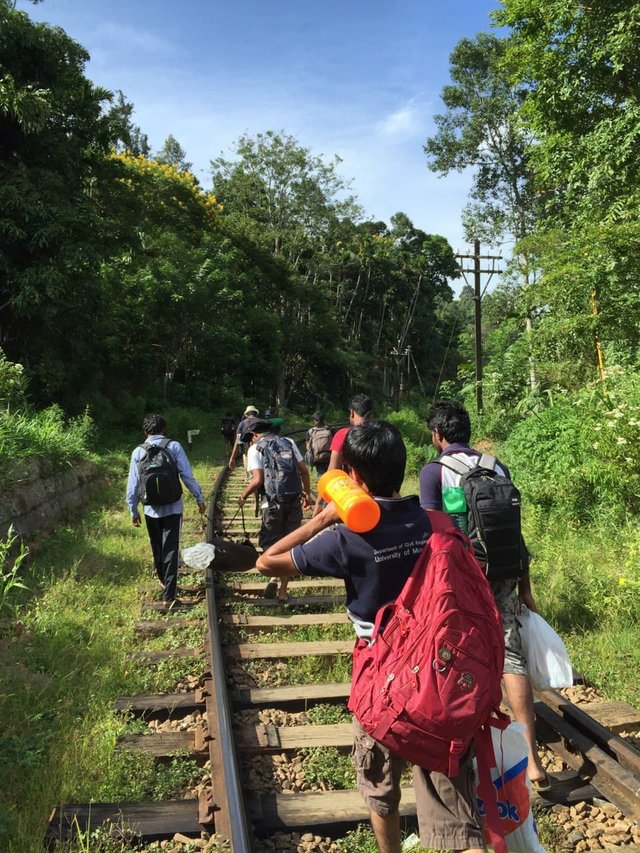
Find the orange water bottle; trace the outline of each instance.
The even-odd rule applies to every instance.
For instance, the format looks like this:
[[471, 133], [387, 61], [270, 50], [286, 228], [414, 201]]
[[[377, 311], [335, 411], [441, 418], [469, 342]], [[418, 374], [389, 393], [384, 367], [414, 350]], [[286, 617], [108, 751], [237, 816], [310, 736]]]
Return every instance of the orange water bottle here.
[[363, 489], [357, 484], [341, 469], [333, 469], [327, 471], [318, 479], [317, 486], [319, 494], [327, 502], [333, 501], [339, 516], [349, 529], [358, 533], [368, 532], [376, 526], [380, 518], [380, 508], [377, 502]]

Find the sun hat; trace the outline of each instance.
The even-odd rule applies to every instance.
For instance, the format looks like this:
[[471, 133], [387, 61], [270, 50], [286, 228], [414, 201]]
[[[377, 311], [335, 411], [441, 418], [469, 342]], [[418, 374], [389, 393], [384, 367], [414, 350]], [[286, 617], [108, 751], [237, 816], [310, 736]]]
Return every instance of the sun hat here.
[[248, 405], [244, 411], [244, 415], [247, 415], [253, 413], [257, 415], [259, 414], [259, 410], [254, 406], [252, 405]]

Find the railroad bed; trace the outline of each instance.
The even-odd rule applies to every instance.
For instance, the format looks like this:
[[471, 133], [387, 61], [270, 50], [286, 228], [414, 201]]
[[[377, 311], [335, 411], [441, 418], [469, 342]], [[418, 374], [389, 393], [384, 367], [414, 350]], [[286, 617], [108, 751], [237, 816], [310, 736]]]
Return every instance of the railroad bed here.
[[[53, 809], [46, 837], [47, 845], [100, 826], [112, 826], [121, 838], [142, 839], [154, 850], [163, 841], [163, 849], [177, 851], [192, 838], [199, 849], [214, 851], [341, 851], [337, 840], [369, 818], [366, 808], [352, 785], [350, 762], [342, 757], [351, 749], [351, 727], [346, 709], [352, 634], [345, 615], [343, 583], [326, 579], [292, 580], [287, 606], [262, 597], [266, 581], [257, 572], [212, 575], [211, 571], [181, 577], [183, 608], [160, 618], [150, 603], [136, 629], [141, 637], [162, 636], [171, 626], [202, 633], [202, 645], [144, 653], [139, 664], [149, 667], [170, 659], [202, 660], [200, 673], [179, 680], [176, 693], [120, 698], [115, 708], [146, 723], [147, 733], [122, 736], [120, 748], [145, 751], [160, 763], [178, 755], [191, 755], [206, 768], [205, 779], [182, 799], [161, 802], [69, 804]], [[634, 746], [640, 742], [640, 712], [624, 703], [604, 702], [593, 687], [578, 685], [562, 692], [541, 692], [536, 703], [537, 729], [546, 768], [558, 781], [539, 803], [558, 836], [557, 850], [623, 849], [640, 853], [640, 754]], [[246, 476], [241, 467], [230, 475], [224, 470], [212, 495], [207, 536], [225, 530], [228, 537], [243, 538], [242, 523], [234, 516]], [[416, 813], [410, 780], [403, 789], [401, 811], [410, 830]], [[251, 517], [246, 526], [254, 541], [260, 523]]]

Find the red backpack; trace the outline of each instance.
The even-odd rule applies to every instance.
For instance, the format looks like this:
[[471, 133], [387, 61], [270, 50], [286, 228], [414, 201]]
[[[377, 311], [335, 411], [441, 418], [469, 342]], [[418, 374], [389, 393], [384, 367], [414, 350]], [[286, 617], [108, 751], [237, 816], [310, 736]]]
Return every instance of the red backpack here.
[[[393, 754], [423, 768], [456, 776], [459, 763], [475, 737], [479, 766], [489, 762], [493, 754], [489, 727], [490, 720], [503, 729], [510, 720], [499, 711], [505, 645], [501, 621], [488, 580], [470, 550], [469, 542], [444, 512], [428, 511], [433, 531], [396, 601], [378, 610], [371, 642], [360, 640], [355, 646], [349, 707], [366, 732]], [[487, 790], [488, 767], [481, 767], [481, 789], [495, 804], [495, 794]]]

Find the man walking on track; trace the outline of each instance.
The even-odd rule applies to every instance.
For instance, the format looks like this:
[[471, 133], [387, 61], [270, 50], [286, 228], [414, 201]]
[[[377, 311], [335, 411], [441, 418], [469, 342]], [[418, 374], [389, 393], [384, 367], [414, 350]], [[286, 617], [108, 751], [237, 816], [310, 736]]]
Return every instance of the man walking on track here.
[[[364, 643], [372, 637], [376, 615], [381, 607], [395, 601], [400, 594], [432, 530], [430, 518], [420, 507], [417, 496], [399, 497], [406, 461], [406, 450], [399, 432], [392, 424], [374, 420], [351, 430], [346, 437], [342, 451], [352, 479], [372, 495], [380, 506], [381, 516], [378, 525], [370, 533], [357, 534], [341, 523], [332, 502], [306, 524], [277, 542], [258, 558], [257, 567], [264, 575], [286, 578], [295, 576], [336, 577], [345, 580], [347, 613], [360, 640]], [[421, 840], [424, 847], [457, 851], [480, 851], [485, 850], [477, 807], [470, 749], [461, 759], [458, 775], [450, 778], [444, 774], [415, 767], [413, 777]], [[404, 762], [365, 732], [354, 718], [354, 757], [358, 789], [368, 807], [379, 850], [383, 853], [401, 853], [401, 843], [399, 811], [400, 779]]]
[[245, 410], [243, 416], [238, 425], [234, 443], [232, 448], [228, 466], [230, 470], [234, 470], [236, 463], [236, 458], [239, 453], [243, 455], [245, 469], [247, 464], [247, 444], [245, 437], [250, 434], [253, 423], [257, 420], [259, 413], [258, 409], [252, 405], [248, 405]]
[[[290, 438], [273, 434], [271, 424], [264, 421], [256, 421], [253, 425], [253, 441], [248, 451], [247, 464], [251, 479], [238, 501], [243, 506], [252, 493], [262, 494], [262, 525], [258, 535], [259, 546], [264, 550], [301, 525], [303, 508], [308, 508], [310, 504], [310, 478], [308, 469], [295, 442]], [[284, 604], [288, 598], [287, 590], [288, 580], [283, 580], [277, 593], [277, 600]], [[277, 584], [271, 580], [265, 591], [265, 597], [271, 598], [276, 595]]]
[[165, 439], [166, 422], [160, 414], [148, 414], [142, 424], [147, 441], [133, 450], [130, 463], [126, 497], [134, 526], [139, 527], [141, 522], [138, 506], [143, 503], [145, 521], [150, 542], [156, 573], [163, 587], [162, 600], [168, 609], [181, 604], [176, 598], [179, 557], [180, 533], [183, 509], [181, 480], [194, 497], [201, 515], [205, 513], [206, 505], [201, 487], [195, 480], [189, 461], [179, 441]]
[[[497, 460], [470, 447], [471, 427], [469, 415], [463, 406], [455, 401], [441, 401], [432, 406], [428, 418], [433, 444], [440, 454], [438, 459], [424, 467], [420, 474], [420, 501], [423, 508], [443, 510], [451, 515], [458, 526], [474, 540], [476, 524], [472, 519], [463, 482], [472, 471], [483, 472], [484, 481], [491, 490], [492, 470], [486, 471], [485, 466], [490, 465], [501, 484], [498, 488], [507, 499], [500, 508], [497, 496], [490, 510], [501, 521], [494, 531], [483, 537], [487, 554], [487, 575], [503, 624], [506, 650], [503, 677], [505, 689], [513, 717], [524, 726], [528, 750], [528, 773], [533, 789], [541, 792], [549, 789], [552, 781], [541, 764], [536, 747], [533, 695], [527, 673], [517, 617], [523, 604], [534, 612], [537, 608], [531, 590], [529, 574], [529, 556], [520, 531], [519, 495], [511, 483], [508, 469]], [[493, 540], [498, 547], [496, 560], [491, 559], [491, 544]], [[491, 491], [485, 494], [484, 506], [490, 507]], [[513, 555], [509, 564], [505, 557], [510, 551]], [[501, 565], [494, 569], [493, 562]], [[516, 504], [516, 513], [511, 509]]]

